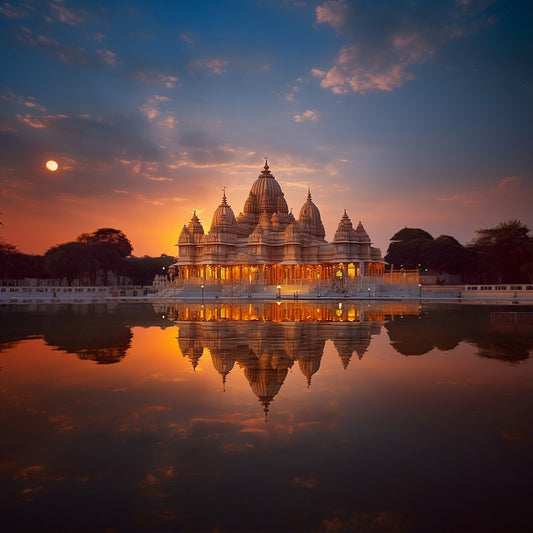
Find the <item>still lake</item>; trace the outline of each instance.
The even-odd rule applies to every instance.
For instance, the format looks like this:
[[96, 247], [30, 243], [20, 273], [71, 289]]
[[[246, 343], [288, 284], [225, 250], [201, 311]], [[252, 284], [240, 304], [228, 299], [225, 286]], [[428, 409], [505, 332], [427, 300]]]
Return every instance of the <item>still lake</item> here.
[[533, 426], [533, 306], [303, 301], [261, 303], [244, 301], [232, 303], [3, 305], [0, 311], [0, 530], [8, 532], [156, 532], [161, 531], [266, 532], [532, 532]]

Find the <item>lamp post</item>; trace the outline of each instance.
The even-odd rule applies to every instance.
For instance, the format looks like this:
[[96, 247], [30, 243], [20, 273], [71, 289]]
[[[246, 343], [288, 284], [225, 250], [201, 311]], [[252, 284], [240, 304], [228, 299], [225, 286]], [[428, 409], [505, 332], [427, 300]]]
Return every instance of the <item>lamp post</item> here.
[[371, 288], [369, 286], [367, 290], [368, 290], [368, 298], [370, 299]]
[[277, 299], [281, 299], [281, 285], [279, 285], [277, 286], [276, 295]]
[[201, 288], [201, 301], [203, 307], [204, 301], [204, 286], [202, 283]]

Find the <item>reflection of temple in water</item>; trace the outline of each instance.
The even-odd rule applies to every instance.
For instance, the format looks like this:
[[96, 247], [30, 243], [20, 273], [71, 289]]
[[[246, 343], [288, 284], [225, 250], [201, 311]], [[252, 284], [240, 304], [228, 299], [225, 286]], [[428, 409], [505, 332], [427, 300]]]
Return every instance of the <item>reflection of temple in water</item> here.
[[206, 348], [210, 354], [213, 366], [221, 376], [225, 388], [227, 376], [234, 369], [235, 364], [243, 370], [252, 390], [264, 407], [265, 416], [273, 399], [279, 392], [290, 369], [296, 365], [310, 388], [313, 375], [317, 373], [320, 367], [326, 341], [331, 340], [336, 350], [343, 368], [347, 368], [354, 354], [361, 359], [368, 348], [372, 336], [378, 334], [390, 310], [351, 302], [340, 302], [334, 306], [330, 303], [314, 302], [298, 302], [290, 303], [264, 302], [260, 304], [246, 303], [223, 303], [204, 306], [196, 304], [168, 307], [164, 309], [168, 317], [174, 319], [179, 328], [178, 341], [181, 353], [190, 360], [195, 369]]

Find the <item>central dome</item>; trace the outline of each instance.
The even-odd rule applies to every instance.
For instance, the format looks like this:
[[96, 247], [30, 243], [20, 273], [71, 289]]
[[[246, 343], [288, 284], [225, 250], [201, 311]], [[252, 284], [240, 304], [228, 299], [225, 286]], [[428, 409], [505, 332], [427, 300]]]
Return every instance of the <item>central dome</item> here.
[[251, 188], [249, 196], [245, 206], [245, 212], [266, 213], [272, 214], [276, 212], [281, 213], [288, 213], [288, 207], [283, 193], [279, 184], [271, 173], [267, 162], [265, 162], [263, 169]]

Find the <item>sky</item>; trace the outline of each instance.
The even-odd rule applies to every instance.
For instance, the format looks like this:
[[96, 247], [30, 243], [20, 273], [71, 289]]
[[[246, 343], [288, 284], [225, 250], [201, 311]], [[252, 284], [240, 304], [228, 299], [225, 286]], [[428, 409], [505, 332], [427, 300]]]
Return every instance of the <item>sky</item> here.
[[[380, 1], [354, 0], [231, 0], [219, 1], [103, 0], [0, 0], [0, 238], [25, 253], [42, 254], [53, 245], [75, 240], [78, 235], [106, 226], [122, 230], [132, 243], [134, 256], [175, 254], [178, 235], [195, 210], [207, 232], [224, 187], [229, 203], [237, 216], [266, 158], [296, 216], [305, 202], [308, 188], [321, 212], [327, 240], [331, 240], [345, 208], [355, 226], [361, 220], [375, 246], [386, 252], [391, 236], [403, 227], [420, 227], [436, 237], [445, 233], [465, 244], [474, 239], [476, 230], [517, 218], [533, 230], [533, 3], [529, 1], [490, 0]], [[46, 169], [47, 160], [58, 161], [57, 171]]]

